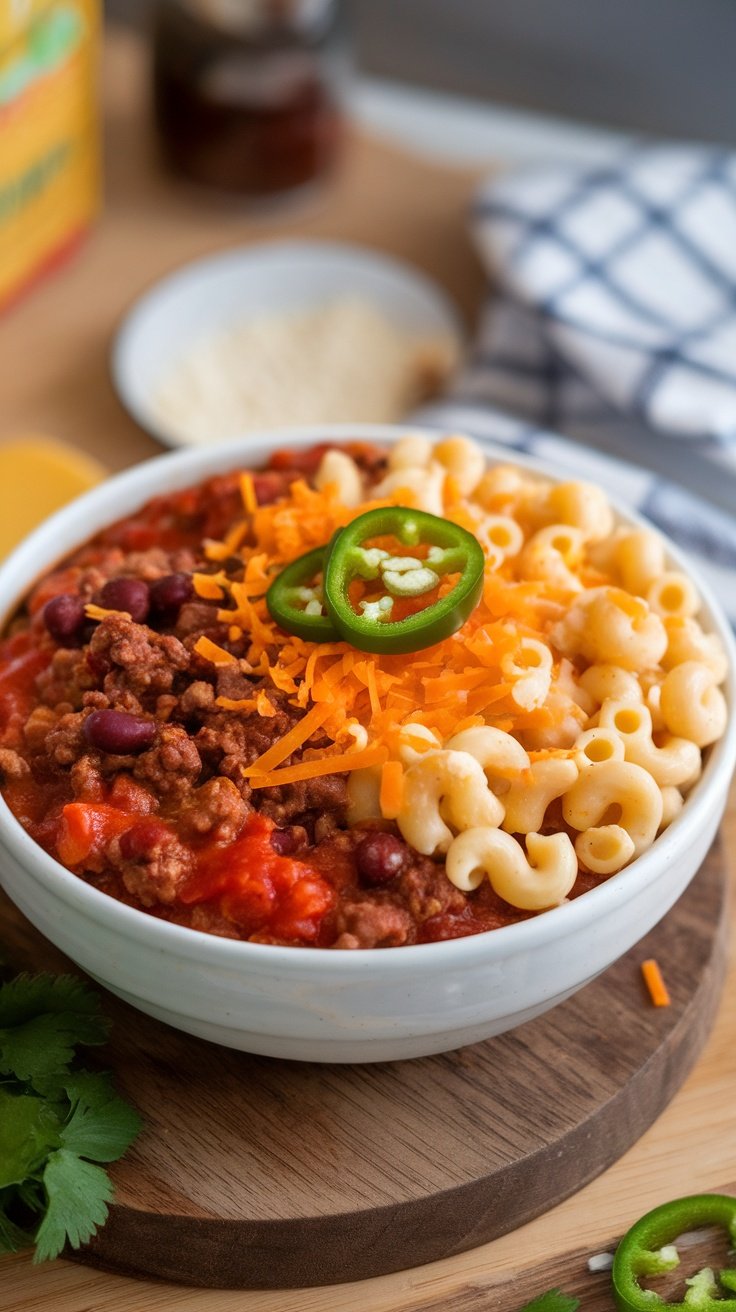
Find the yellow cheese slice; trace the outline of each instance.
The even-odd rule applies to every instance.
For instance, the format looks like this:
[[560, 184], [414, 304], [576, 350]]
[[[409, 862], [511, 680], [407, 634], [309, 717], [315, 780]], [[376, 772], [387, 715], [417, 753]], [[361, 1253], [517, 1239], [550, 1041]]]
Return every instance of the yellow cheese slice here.
[[59, 441], [41, 436], [28, 435], [0, 444], [0, 557], [5, 556], [20, 540], [43, 520], [64, 504], [102, 480], [107, 475], [104, 467], [90, 456]]

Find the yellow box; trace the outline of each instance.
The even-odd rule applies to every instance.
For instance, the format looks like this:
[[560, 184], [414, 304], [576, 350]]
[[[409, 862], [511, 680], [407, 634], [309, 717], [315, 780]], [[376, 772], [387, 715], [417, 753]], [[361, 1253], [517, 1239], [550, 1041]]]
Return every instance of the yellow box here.
[[29, 284], [60, 261], [78, 242], [99, 209], [101, 168], [97, 98], [97, 61], [100, 21], [100, 0], [0, 0], [0, 309], [15, 299]]

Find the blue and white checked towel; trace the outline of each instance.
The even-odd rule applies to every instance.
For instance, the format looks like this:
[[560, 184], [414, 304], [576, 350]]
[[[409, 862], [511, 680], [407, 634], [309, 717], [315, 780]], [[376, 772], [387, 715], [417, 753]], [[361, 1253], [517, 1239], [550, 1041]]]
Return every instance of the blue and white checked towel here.
[[421, 412], [424, 423], [463, 430], [554, 463], [563, 474], [595, 480], [644, 515], [687, 550], [711, 584], [736, 626], [736, 155], [725, 150], [671, 146], [628, 150], [605, 168], [551, 167], [504, 175], [485, 184], [477, 198], [473, 216], [475, 239], [495, 286], [472, 355], [447, 400]]

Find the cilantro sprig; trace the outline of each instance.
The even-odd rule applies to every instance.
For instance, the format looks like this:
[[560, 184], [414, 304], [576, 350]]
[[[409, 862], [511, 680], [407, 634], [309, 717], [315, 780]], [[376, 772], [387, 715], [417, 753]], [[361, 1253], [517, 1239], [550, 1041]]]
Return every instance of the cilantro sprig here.
[[104, 1044], [110, 1027], [100, 1010], [100, 999], [79, 980], [70, 976], [22, 975], [0, 987], [0, 1254], [35, 1246], [34, 1262], [56, 1257], [68, 1242], [74, 1248], [86, 1243], [105, 1221], [113, 1187], [102, 1164], [114, 1161], [125, 1152], [141, 1128], [139, 1115], [117, 1095], [107, 1075], [80, 1069], [75, 1063], [77, 1047]]

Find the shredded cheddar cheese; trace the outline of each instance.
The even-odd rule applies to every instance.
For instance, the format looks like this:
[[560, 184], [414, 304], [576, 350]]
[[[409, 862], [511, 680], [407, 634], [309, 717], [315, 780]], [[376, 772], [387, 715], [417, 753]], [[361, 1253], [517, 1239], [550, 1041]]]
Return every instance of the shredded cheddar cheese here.
[[314, 706], [311, 711], [295, 724], [292, 729], [274, 744], [250, 767], [242, 771], [246, 777], [269, 772], [279, 765], [308, 740], [316, 730], [320, 728], [330, 713], [330, 706], [320, 703]]
[[196, 593], [201, 599], [219, 601], [224, 599], [224, 591], [219, 577], [215, 575], [209, 575], [198, 573], [193, 574], [193, 585]]
[[231, 653], [203, 635], [196, 642], [194, 649], [200, 656], [210, 661], [217, 666], [235, 664], [237, 658]]
[[257, 508], [257, 503], [252, 475], [246, 472], [241, 475], [240, 483], [242, 500], [245, 509], [248, 514], [253, 514]]
[[653, 1005], [657, 1007], [665, 1007], [671, 1005], [671, 998], [662, 976], [658, 962], [654, 959], [648, 959], [643, 962], [641, 967], [642, 975]]
[[[371, 761], [390, 764], [382, 779], [385, 807], [395, 810], [402, 777], [396, 761], [396, 725], [417, 723], [432, 731], [440, 742], [464, 728], [485, 724], [516, 733], [552, 731], [564, 711], [547, 704], [526, 709], [514, 701], [514, 680], [504, 673], [521, 637], [545, 640], [550, 624], [565, 612], [571, 593], [547, 580], [516, 580], [511, 567], [489, 552], [481, 602], [462, 628], [448, 639], [411, 657], [359, 652], [343, 642], [315, 644], [281, 630], [268, 613], [264, 596], [273, 578], [291, 561], [328, 541], [334, 532], [365, 511], [392, 504], [416, 504], [415, 494], [405, 487], [350, 508], [342, 504], [333, 483], [316, 489], [300, 478], [274, 503], [258, 505], [251, 474], [241, 476], [241, 490], [247, 528], [240, 521], [221, 543], [208, 543], [209, 558], [222, 565], [218, 573], [193, 576], [198, 596], [223, 602], [216, 615], [227, 626], [230, 642], [246, 637], [249, 648], [239, 664], [245, 675], [262, 675], [275, 692], [306, 713], [295, 726], [243, 772], [255, 788], [314, 777], [318, 762], [309, 758], [309, 741], [318, 730], [324, 738], [318, 754], [326, 773], [363, 768], [367, 750]], [[445, 479], [445, 516], [472, 529], [473, 513], [460, 495], [456, 479]], [[254, 710], [263, 717], [275, 714], [273, 701], [259, 695], [251, 699], [216, 702], [224, 710]], [[367, 731], [368, 748], [337, 757], [348, 721]], [[194, 650], [217, 665], [231, 664], [237, 658], [206, 638], [199, 639]], [[290, 756], [305, 748], [304, 760], [280, 769]], [[229, 575], [226, 562], [236, 556], [239, 567]]]
[[301, 762], [297, 765], [286, 767], [250, 777], [251, 788], [258, 789], [283, 785], [331, 774], [344, 773], [381, 764], [385, 761], [387, 749], [380, 745], [375, 745], [357, 753], [350, 753], [340, 756], [324, 756], [319, 758]]
[[383, 764], [381, 773], [380, 796], [380, 803], [382, 815], [388, 819], [394, 819], [400, 814], [403, 799], [404, 772], [402, 762], [390, 759]]
[[130, 616], [128, 612], [105, 608], [93, 603], [87, 603], [85, 606], [85, 613], [88, 619], [98, 622], [100, 622], [111, 616], [118, 615], [124, 615], [128, 620]]

